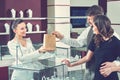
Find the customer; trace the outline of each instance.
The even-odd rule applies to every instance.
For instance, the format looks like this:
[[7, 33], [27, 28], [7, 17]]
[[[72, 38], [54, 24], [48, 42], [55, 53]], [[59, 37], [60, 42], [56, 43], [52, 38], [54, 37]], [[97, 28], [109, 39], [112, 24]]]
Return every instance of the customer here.
[[93, 54], [95, 57], [95, 75], [93, 80], [119, 80], [118, 77], [117, 72], [112, 72], [109, 76], [105, 77], [104, 76], [100, 74], [99, 69], [100, 71], [101, 64], [107, 61], [113, 62], [112, 61], [116, 60], [117, 57], [120, 56], [120, 42], [113, 34], [114, 32], [112, 28], [111, 27], [111, 23], [109, 19], [107, 19], [109, 18], [103, 15], [98, 15], [96, 16], [95, 16], [93, 21], [92, 23], [94, 35], [93, 38], [90, 43], [88, 47], [88, 52], [85, 57], [84, 57], [77, 61], [73, 63], [71, 63], [67, 60], [66, 59], [62, 61], [68, 66], [71, 67], [84, 63], [88, 61], [92, 58]]
[[114, 61], [112, 62], [105, 62], [102, 64], [101, 65], [100, 69], [100, 73], [105, 77], [109, 76], [112, 72], [120, 72], [120, 61]]
[[[37, 50], [34, 49], [36, 48], [34, 48], [30, 38], [23, 38], [26, 36], [26, 32], [27, 30], [25, 22], [23, 22], [23, 21], [19, 19], [14, 21], [11, 24], [11, 28], [10, 32], [11, 30], [10, 34], [12, 36], [10, 36], [11, 38], [9, 42], [8, 40], [8, 44], [7, 44], [11, 55], [15, 58], [15, 63], [12, 65], [15, 67], [26, 69], [36, 69], [34, 70], [44, 69], [44, 66], [39, 62], [38, 61], [39, 58], [42, 54], [43, 56], [43, 53], [47, 51], [44, 47], [42, 47]], [[11, 80], [33, 80], [33, 73], [32, 71], [20, 70], [14, 70], [12, 74]]]
[[[94, 5], [92, 6], [88, 9], [86, 14], [87, 16], [87, 23], [90, 25], [79, 35], [77, 39], [73, 39], [69, 38], [69, 39], [65, 37], [63, 36], [65, 35], [63, 35], [57, 31], [53, 32], [54, 35], [56, 35], [56, 37], [60, 39], [60, 41], [73, 47], [79, 47], [88, 46], [90, 41], [91, 41], [91, 39], [93, 35], [92, 27], [91, 23], [93, 20], [94, 16], [98, 15], [99, 14], [104, 15], [104, 11], [103, 11], [102, 7], [101, 7], [97, 5]], [[95, 62], [94, 57], [92, 57], [92, 59], [90, 61], [86, 63], [86, 68], [84, 78], [85, 76], [84, 80], [93, 80], [94, 72], [94, 60]], [[120, 39], [118, 35], [115, 33], [113, 34], [116, 36]]]

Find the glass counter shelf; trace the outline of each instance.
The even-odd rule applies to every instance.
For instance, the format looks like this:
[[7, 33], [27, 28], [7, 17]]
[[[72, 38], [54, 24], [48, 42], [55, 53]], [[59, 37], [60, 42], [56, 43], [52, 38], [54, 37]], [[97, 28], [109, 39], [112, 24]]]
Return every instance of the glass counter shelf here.
[[[67, 75], [67, 71], [64, 71], [67, 69], [64, 69], [64, 65], [57, 65], [59, 66], [47, 67], [47, 66], [43, 69], [37, 70], [39, 69], [32, 69], [24, 68], [14, 67], [10, 66], [9, 69], [9, 80], [11, 80], [11, 78], [13, 71], [19, 71], [20, 73], [20, 71], [24, 73], [25, 72], [31, 73], [32, 74], [31, 77], [33, 74], [33, 79], [30, 80], [66, 80], [63, 78]], [[27, 76], [29, 75], [27, 74], [22, 74]], [[22, 75], [21, 77], [23, 77]]]
[[11, 76], [14, 70], [23, 71], [27, 71], [32, 72], [33, 78], [32, 80], [83, 80], [84, 69], [79, 68], [81, 69], [70, 70], [70, 68], [69, 68], [64, 64], [54, 64], [56, 63], [56, 59], [54, 58], [55, 59], [50, 59], [42, 60], [41, 62], [41, 60], [39, 61], [43, 64], [42, 65], [46, 66], [42, 69], [33, 69], [23, 68], [17, 67], [9, 66], [9, 80], [11, 80]]

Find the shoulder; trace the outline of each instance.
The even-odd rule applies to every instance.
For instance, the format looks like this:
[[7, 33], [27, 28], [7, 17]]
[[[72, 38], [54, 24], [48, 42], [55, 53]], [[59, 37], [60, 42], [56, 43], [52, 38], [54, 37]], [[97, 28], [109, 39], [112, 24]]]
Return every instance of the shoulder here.
[[115, 36], [113, 36], [112, 39], [113, 42], [117, 44], [115, 45], [120, 45], [120, 40]]
[[29, 36], [28, 38], [24, 38], [25, 40], [30, 41], [31, 40]]
[[115, 35], [114, 37], [113, 35], [112, 40], [119, 41], [120, 41]]
[[120, 40], [120, 37], [118, 33], [115, 32], [112, 34]]
[[32, 42], [31, 38], [25, 38], [25, 39], [27, 43], [28, 44], [32, 44]]
[[11, 41], [8, 41], [7, 45], [10, 49], [11, 46], [11, 48], [17, 45], [17, 42], [13, 40], [9, 40]]
[[10, 44], [15, 44], [17, 42], [13, 40], [10, 40], [10, 42], [9, 40], [7, 44], [12, 45]]
[[30, 36], [29, 38], [24, 38], [27, 42], [31, 42]]

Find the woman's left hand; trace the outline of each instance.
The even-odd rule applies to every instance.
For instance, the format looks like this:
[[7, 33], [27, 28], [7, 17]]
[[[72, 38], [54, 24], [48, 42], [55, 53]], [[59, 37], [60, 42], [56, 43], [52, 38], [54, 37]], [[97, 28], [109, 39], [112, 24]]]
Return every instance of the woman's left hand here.
[[72, 67], [70, 61], [66, 59], [62, 60], [61, 62], [65, 63], [68, 67]]

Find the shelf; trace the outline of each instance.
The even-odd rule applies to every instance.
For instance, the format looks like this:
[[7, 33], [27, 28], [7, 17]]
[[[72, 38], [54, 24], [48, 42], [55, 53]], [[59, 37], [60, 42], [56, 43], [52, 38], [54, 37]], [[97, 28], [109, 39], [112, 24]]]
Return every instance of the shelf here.
[[0, 18], [0, 20], [14, 20], [18, 19], [27, 20], [46, 20], [46, 18], [41, 18], [37, 17], [31, 18], [19, 18], [21, 17], [17, 18], [10, 18], [12, 17], [8, 18], [7, 17], [5, 18]]
[[31, 32], [25, 32], [28, 34], [39, 33], [46, 33], [46, 31], [35, 31]]
[[9, 35], [9, 33], [0, 33], [0, 35]]
[[53, 19], [58, 19], [56, 18], [61, 19], [69, 18], [72, 19], [77, 19], [75, 18], [79, 19], [78, 18], [82, 19], [86, 19], [86, 16], [72, 16], [70, 17], [53, 17], [49, 18], [43, 17], [45, 18], [36, 17], [28, 18], [30, 17], [26, 18], [19, 18], [21, 17], [15, 18], [10, 17], [8, 18], [9, 17], [4, 18], [0, 18], [0, 20], [14, 20], [18, 19], [27, 20], [40, 20]]
[[[28, 34], [40, 33], [46, 33], [46, 31], [35, 31], [31, 32], [25, 32]], [[9, 33], [2, 33], [4, 32], [0, 33], [0, 35], [9, 35]]]

